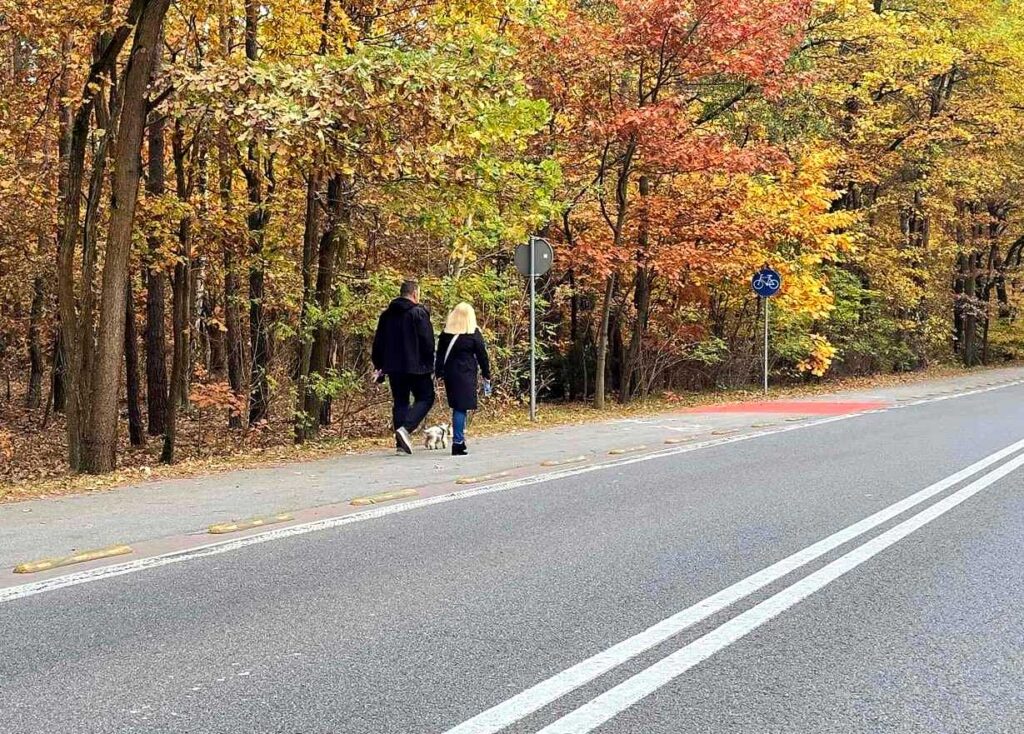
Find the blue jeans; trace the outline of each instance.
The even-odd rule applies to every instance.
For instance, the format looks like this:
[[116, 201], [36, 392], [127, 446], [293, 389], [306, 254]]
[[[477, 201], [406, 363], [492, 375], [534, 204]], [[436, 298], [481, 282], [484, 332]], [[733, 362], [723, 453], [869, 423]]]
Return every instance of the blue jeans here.
[[453, 442], [460, 444], [465, 443], [465, 431], [468, 415], [467, 411], [453, 410], [452, 418], [453, 436]]

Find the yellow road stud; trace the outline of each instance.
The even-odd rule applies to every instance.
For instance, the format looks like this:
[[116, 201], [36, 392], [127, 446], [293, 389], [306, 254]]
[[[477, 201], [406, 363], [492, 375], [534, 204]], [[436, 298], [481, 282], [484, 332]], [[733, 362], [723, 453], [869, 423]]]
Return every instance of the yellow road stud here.
[[416, 489], [404, 489], [402, 490], [392, 491], [369, 496], [358, 497], [350, 501], [350, 504], [354, 506], [364, 506], [376, 504], [419, 495]]
[[116, 545], [109, 547], [84, 551], [65, 557], [45, 559], [19, 564], [14, 568], [14, 572], [19, 574], [34, 573], [76, 564], [132, 553], [132, 547], [125, 545]]
[[286, 522], [294, 519], [291, 514], [278, 514], [278, 515], [255, 517], [243, 520], [211, 525], [207, 528], [210, 534], [222, 534], [235, 532], [243, 530], [261, 527], [265, 525]]
[[581, 455], [579, 456], [563, 459], [556, 459], [543, 461], [539, 464], [544, 467], [554, 467], [569, 464], [582, 462], [587, 460], [587, 456]]
[[645, 449], [648, 447], [645, 445], [638, 445], [636, 446], [613, 449], [609, 451], [609, 455], [620, 455], [640, 451]]
[[455, 483], [461, 485], [478, 483], [509, 476], [510, 472], [507, 471], [500, 472], [476, 476], [458, 478]]

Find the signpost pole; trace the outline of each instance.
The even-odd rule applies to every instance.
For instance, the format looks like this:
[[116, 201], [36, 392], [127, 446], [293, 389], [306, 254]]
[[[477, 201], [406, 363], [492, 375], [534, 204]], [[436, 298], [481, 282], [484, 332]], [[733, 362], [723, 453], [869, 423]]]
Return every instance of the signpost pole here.
[[553, 262], [554, 252], [549, 242], [542, 237], [530, 236], [529, 242], [518, 245], [515, 251], [514, 260], [518, 272], [529, 279], [530, 313], [530, 403], [529, 414], [531, 422], [537, 419], [536, 344], [537, 340], [536, 327], [536, 279], [549, 272]]
[[536, 316], [535, 289], [536, 271], [535, 256], [535, 237], [531, 236], [529, 240], [530, 252], [529, 280], [530, 284], [530, 421], [536, 421]]
[[764, 368], [763, 375], [764, 395], [768, 396], [768, 381], [769, 359], [768, 355], [769, 339], [769, 298], [765, 297], [762, 299], [764, 303]]
[[751, 286], [756, 295], [761, 299], [764, 305], [764, 331], [763, 354], [763, 389], [766, 397], [768, 393], [769, 349], [769, 300], [780, 291], [782, 284], [782, 276], [766, 264], [752, 276]]

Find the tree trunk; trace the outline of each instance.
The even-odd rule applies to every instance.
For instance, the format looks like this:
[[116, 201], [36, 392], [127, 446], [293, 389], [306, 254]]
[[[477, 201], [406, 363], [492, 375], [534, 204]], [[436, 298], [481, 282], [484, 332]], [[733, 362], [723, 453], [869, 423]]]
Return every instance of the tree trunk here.
[[[607, 276], [596, 348], [595, 391], [595, 406], [599, 409], [604, 409], [605, 403], [607, 360], [610, 323], [616, 284], [616, 276], [614, 272]], [[637, 146], [637, 139], [633, 135], [627, 144], [617, 176], [615, 195], [617, 208], [614, 223], [609, 220], [612, 230], [612, 249], [616, 252], [621, 245], [627, 217], [629, 201], [629, 189], [633, 160]]]
[[635, 377], [642, 346], [642, 342], [649, 318], [651, 275], [648, 271], [645, 262], [647, 255], [649, 231], [646, 201], [650, 194], [650, 181], [648, 176], [642, 174], [639, 178], [639, 192], [641, 199], [641, 219], [638, 237], [637, 262], [634, 283], [634, 296], [635, 318], [629, 344], [622, 366], [622, 382], [619, 395], [621, 404], [628, 404], [633, 398]]
[[81, 351], [79, 347], [78, 306], [75, 290], [75, 253], [81, 226], [82, 188], [87, 140], [93, 100], [87, 95], [72, 119], [62, 120], [61, 132], [64, 163], [61, 172], [61, 200], [58, 239], [57, 289], [60, 318], [62, 352], [65, 358], [64, 371], [66, 386], [67, 441], [69, 466], [76, 471], [80, 469], [82, 432], [86, 414], [84, 397], [79, 389]]
[[262, 176], [256, 171], [249, 186], [249, 200], [252, 210], [247, 219], [250, 239], [249, 294], [249, 322], [251, 353], [250, 378], [249, 425], [254, 425], [266, 419], [269, 411], [269, 326], [266, 322], [264, 309], [265, 287], [265, 265], [263, 261], [263, 244], [268, 214], [262, 186], [257, 179]]
[[204, 258], [198, 257], [193, 264], [192, 273], [192, 282], [190, 288], [191, 305], [190, 314], [193, 337], [191, 348], [192, 366], [188, 373], [194, 373], [196, 364], [211, 373], [210, 348], [206, 319], [208, 294], [206, 286], [206, 264]]
[[[249, 144], [247, 166], [245, 172], [250, 210], [247, 219], [250, 258], [249, 273], [249, 323], [251, 352], [250, 375], [249, 426], [266, 420], [269, 412], [269, 329], [264, 310], [265, 286], [265, 266], [263, 255], [265, 232], [269, 217], [268, 201], [273, 191], [273, 160], [266, 158], [257, 140]], [[258, 36], [259, 0], [245, 0], [245, 48], [247, 61], [251, 64], [258, 60]]]
[[203, 324], [206, 331], [206, 342], [209, 347], [209, 368], [212, 378], [222, 380], [226, 374], [226, 357], [225, 336], [221, 325], [215, 318], [215, 305], [221, 301], [220, 294], [211, 289], [204, 300], [203, 313]]
[[146, 279], [147, 301], [147, 323], [145, 333], [148, 422], [148, 431], [151, 436], [162, 435], [166, 429], [168, 398], [168, 385], [165, 344], [166, 276], [159, 269], [153, 269], [148, 272]]
[[965, 311], [963, 318], [964, 341], [963, 350], [963, 360], [965, 365], [969, 367], [975, 366], [978, 360], [977, 337], [976, 295], [977, 275], [977, 263], [975, 254], [969, 254], [967, 258], [967, 271], [965, 277], [964, 293]]
[[44, 369], [44, 363], [41, 339], [41, 324], [45, 299], [44, 279], [38, 275], [33, 282], [33, 297], [31, 306], [28, 339], [29, 343], [30, 372], [28, 389], [26, 397], [26, 406], [30, 409], [38, 409], [42, 401], [42, 385]]
[[[296, 443], [301, 443], [316, 434], [318, 427], [330, 421], [330, 401], [321, 401], [310, 387], [309, 381], [314, 369], [312, 363], [314, 350], [318, 351], [317, 358], [320, 365], [315, 374], [322, 374], [326, 361], [323, 356], [328, 348], [322, 344], [318, 346], [314, 343], [320, 339], [324, 323], [311, 324], [310, 313], [314, 300], [321, 301], [318, 297], [321, 276], [325, 273], [323, 263], [323, 246], [333, 247], [337, 213], [335, 206], [338, 190], [331, 191], [339, 177], [335, 176], [328, 187], [328, 206], [330, 220], [322, 237], [319, 232], [320, 221], [318, 200], [322, 175], [318, 162], [314, 160], [307, 182], [302, 261], [302, 275], [303, 283], [296, 371], [296, 397], [297, 405], [294, 430]], [[321, 18], [319, 56], [327, 54], [333, 0], [324, 0]], [[318, 287], [314, 290], [314, 261], [319, 262], [315, 277]], [[333, 280], [333, 260], [330, 266], [329, 280]], [[317, 241], [321, 239], [318, 259]]]
[[627, 404], [631, 401], [635, 394], [638, 382], [637, 376], [643, 339], [648, 325], [650, 316], [651, 274], [643, 265], [638, 265], [635, 278], [634, 303], [636, 312], [635, 319], [629, 345], [626, 351], [622, 373], [622, 383], [620, 393], [620, 402]]
[[[189, 289], [190, 276], [187, 250], [179, 253], [179, 262], [175, 267], [172, 287], [173, 333], [173, 351], [171, 377], [171, 396], [178, 396], [184, 391], [185, 375], [188, 365], [189, 321], [188, 317]], [[182, 404], [178, 399], [171, 399], [168, 406], [167, 423], [160, 461], [170, 465], [175, 459], [177, 428], [177, 418]], [[187, 237], [182, 237], [182, 246], [187, 248]]]
[[[70, 36], [66, 34], [61, 37], [61, 56], [65, 62], [58, 82], [60, 147], [58, 181], [59, 198], [57, 234], [57, 289], [59, 312], [61, 353], [63, 357], [67, 420], [67, 446], [69, 467], [76, 471], [86, 468], [84, 460], [84, 440], [87, 435], [92, 405], [88, 388], [87, 371], [83, 370], [84, 353], [92, 354], [93, 344], [85, 339], [89, 332], [82, 325], [81, 321], [91, 321], [91, 269], [84, 267], [82, 305], [77, 301], [75, 279], [75, 252], [82, 230], [82, 187], [91, 116], [103, 103], [104, 79], [116, 69], [121, 51], [135, 27], [137, 41], [141, 30], [138, 24], [148, 6], [145, 0], [133, 0], [122, 23], [109, 25], [110, 30], [99, 35], [94, 46], [92, 63], [83, 84], [81, 101], [74, 113], [63, 101], [70, 96], [68, 69], [72, 66], [73, 47]], [[108, 135], [104, 135], [94, 155], [94, 168], [102, 169]], [[112, 5], [107, 5], [103, 15], [104, 21], [111, 21]], [[115, 319], [123, 329], [123, 315], [117, 307]], [[110, 377], [116, 378], [119, 354]], [[124, 240], [122, 231], [115, 242], [120, 245]], [[137, 87], [133, 78], [132, 91]], [[125, 286], [122, 278], [119, 289]]]
[[312, 171], [307, 182], [301, 271], [303, 284], [300, 317], [296, 372], [296, 394], [297, 406], [294, 429], [295, 443], [301, 443], [310, 437], [312, 429], [306, 425], [312, 418], [306, 413], [305, 406], [308, 401], [310, 366], [313, 336], [311, 332], [310, 313], [315, 297], [314, 284], [314, 267], [317, 241], [319, 237], [318, 197], [319, 193], [319, 171]]
[[[193, 275], [192, 292], [193, 302], [192, 319], [193, 339], [191, 347], [192, 361], [189, 371], [189, 376], [194, 375], [197, 363], [208, 373], [212, 374], [214, 370], [211, 359], [211, 347], [208, 316], [212, 311], [209, 303], [212, 297], [207, 281], [206, 258], [200, 255], [193, 263]], [[200, 221], [207, 221], [209, 217], [208, 195], [209, 189], [209, 149], [204, 138], [197, 135], [197, 154], [196, 167], [198, 171], [198, 216]]]
[[[101, 217], [100, 211], [107, 174], [106, 168], [110, 143], [116, 124], [111, 118], [106, 97], [101, 96], [96, 100], [95, 115], [97, 129], [107, 131], [93, 150], [93, 162], [87, 194], [82, 235], [82, 261], [81, 296], [79, 314], [79, 346], [80, 364], [78, 393], [91, 396], [92, 382], [95, 377], [93, 363], [96, 353], [96, 333], [97, 325], [95, 314], [96, 293], [94, 287], [96, 270], [99, 258], [98, 247], [99, 224]], [[123, 313], [119, 310], [117, 316], [118, 321], [123, 327]], [[120, 338], [116, 348], [121, 349]], [[93, 406], [90, 396], [89, 410]]]
[[[177, 402], [180, 409], [188, 410], [189, 404], [190, 385], [193, 362], [193, 345], [195, 338], [192, 332], [194, 305], [193, 283], [195, 276], [191, 248], [193, 222], [191, 214], [187, 214], [179, 221], [178, 234], [178, 262], [186, 265], [187, 284], [179, 285], [176, 281], [174, 288], [185, 293], [187, 300], [184, 305], [186, 338], [183, 343], [184, 352], [183, 375], [180, 381], [175, 382], [172, 376], [170, 398], [171, 402]], [[172, 157], [174, 161], [176, 196], [183, 206], [189, 204], [192, 196], [191, 173], [188, 167], [194, 163], [190, 160], [184, 137], [184, 129], [181, 120], [176, 120], [172, 137]], [[177, 280], [179, 270], [175, 267], [175, 277]], [[177, 334], [175, 340], [175, 350], [177, 350]], [[179, 325], [175, 322], [174, 329], [178, 329]]]
[[[327, 194], [328, 212], [328, 223], [319, 242], [315, 295], [317, 307], [321, 314], [326, 314], [333, 304], [334, 288], [334, 275], [339, 251], [348, 232], [349, 192], [341, 175], [336, 175], [329, 181]], [[325, 378], [328, 374], [334, 325], [322, 319], [315, 326], [310, 354], [309, 375], [311, 379]], [[315, 390], [307, 389], [305, 397], [302, 426], [305, 430], [305, 438], [314, 437], [325, 416], [329, 421], [329, 413], [324, 416], [324, 400]]]
[[132, 446], [141, 446], [145, 444], [145, 431], [141, 412], [138, 340], [135, 317], [133, 291], [130, 273], [126, 285], [125, 326], [125, 353], [126, 383], [130, 441]]
[[[226, 359], [229, 385], [237, 401], [243, 396], [244, 352], [240, 308], [241, 289], [235, 261], [235, 243], [229, 239], [223, 243], [225, 340]], [[221, 160], [221, 191], [222, 205], [229, 216], [232, 210], [231, 181], [232, 175], [226, 155]], [[242, 417], [236, 409], [229, 413], [229, 428], [242, 428]]]
[[[162, 435], [166, 429], [168, 398], [168, 382], [166, 362], [166, 338], [165, 333], [166, 287], [167, 278], [162, 263], [158, 258], [163, 242], [159, 236], [151, 236], [148, 241], [149, 255], [147, 259], [149, 266], [144, 275], [146, 290], [146, 327], [145, 331], [148, 432], [152, 436]], [[159, 111], [150, 122], [148, 143], [149, 165], [147, 184], [147, 193], [154, 197], [163, 197], [166, 192], [166, 155], [165, 122]], [[161, 61], [163, 43], [161, 42], [154, 65], [154, 76]]]
[[596, 353], [595, 382], [595, 407], [600, 410], [605, 408], [606, 372], [609, 326], [616, 278], [614, 273], [607, 277], [601, 310], [601, 314]]
[[[223, 251], [224, 289], [223, 293], [225, 354], [229, 386], [238, 403], [243, 397], [244, 354], [244, 342], [242, 332], [240, 305], [240, 285], [236, 262], [236, 244], [228, 235], [222, 243]], [[232, 186], [234, 173], [231, 146], [228, 140], [222, 136], [217, 145], [218, 183], [220, 201], [225, 217], [231, 218], [234, 206]], [[231, 54], [233, 30], [228, 4], [225, 0], [218, 2], [218, 44], [221, 57], [227, 60]], [[242, 428], [242, 418], [237, 410], [231, 409], [227, 420], [230, 428]]]
[[52, 370], [51, 387], [53, 412], [64, 413], [66, 409], [66, 359], [62, 341], [60, 324], [58, 323], [53, 342]]
[[[67, 102], [70, 95], [70, 73], [72, 46], [69, 34], [65, 33], [61, 37], [60, 51], [62, 60], [61, 71], [58, 78], [57, 101], [58, 135], [58, 192], [56, 254], [59, 286], [62, 270], [67, 264], [61, 257], [61, 249], [64, 245], [68, 229], [76, 225], [66, 219], [72, 213], [67, 207], [68, 203], [70, 167], [67, 160], [70, 152], [72, 120], [71, 110]], [[58, 291], [58, 304], [53, 348], [51, 389], [53, 410], [57, 413], [64, 413], [67, 405], [67, 389], [66, 358], [61, 320], [60, 295]]]
[[[191, 312], [193, 300], [190, 294], [193, 276], [191, 244], [192, 240], [192, 215], [186, 214], [178, 223], [178, 250], [172, 285], [172, 320], [173, 342], [170, 394], [167, 417], [167, 423], [161, 455], [161, 463], [172, 464], [175, 460], [178, 419], [179, 412], [188, 408], [189, 375], [192, 366], [191, 357]], [[191, 197], [185, 174], [186, 158], [183, 130], [180, 122], [176, 122], [172, 143], [173, 157], [175, 164], [176, 194], [181, 202], [186, 203]]]
[[954, 296], [953, 305], [954, 336], [953, 345], [953, 353], [962, 356], [964, 348], [964, 316], [965, 310], [964, 293], [966, 282], [966, 258], [965, 254], [959, 254], [957, 262], [957, 271], [954, 278], [953, 289]]
[[147, 92], [161, 28], [170, 0], [151, 0], [144, 4], [135, 32], [132, 50], [124, 74], [122, 102], [114, 153], [109, 227], [103, 271], [96, 354], [94, 365], [88, 430], [82, 441], [82, 469], [92, 473], [108, 472], [114, 467], [116, 446], [118, 377], [122, 356], [128, 257], [131, 243], [140, 178], [140, 155], [146, 119]]

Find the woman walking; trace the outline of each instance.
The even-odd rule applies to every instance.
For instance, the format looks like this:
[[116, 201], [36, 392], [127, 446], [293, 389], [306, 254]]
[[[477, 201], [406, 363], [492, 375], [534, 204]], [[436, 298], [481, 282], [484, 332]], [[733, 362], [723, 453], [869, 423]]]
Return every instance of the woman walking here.
[[483, 375], [485, 396], [490, 394], [490, 366], [485, 344], [477, 325], [474, 309], [469, 303], [461, 302], [450, 312], [444, 329], [439, 338], [435, 371], [437, 378], [444, 381], [449, 406], [453, 412], [452, 421], [453, 433], [452, 456], [467, 455], [465, 432], [468, 411], [477, 409], [477, 370]]

